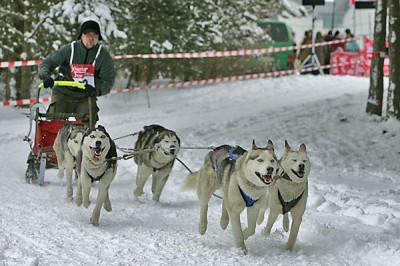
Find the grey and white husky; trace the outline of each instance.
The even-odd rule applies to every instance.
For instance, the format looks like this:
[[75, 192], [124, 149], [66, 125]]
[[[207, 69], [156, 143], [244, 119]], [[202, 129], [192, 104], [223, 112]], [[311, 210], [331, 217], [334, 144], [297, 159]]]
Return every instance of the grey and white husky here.
[[104, 205], [104, 209], [109, 212], [112, 211], [112, 207], [109, 197], [109, 191], [110, 185], [116, 175], [117, 167], [117, 163], [115, 159], [117, 155], [116, 148], [114, 141], [112, 140], [104, 127], [99, 125], [95, 128], [88, 129], [83, 136], [81, 148], [77, 157], [77, 167], [78, 177], [76, 199], [76, 203], [79, 207], [82, 203], [85, 208], [88, 208], [91, 202], [89, 198], [90, 194], [91, 186], [93, 182], [99, 182], [98, 193], [95, 207], [94, 207], [90, 221], [94, 226], [98, 226], [101, 209]]
[[58, 132], [53, 145], [53, 148], [56, 154], [58, 166], [58, 176], [61, 180], [64, 176], [64, 171], [65, 171], [67, 191], [67, 200], [71, 201], [73, 196], [73, 192], [72, 181], [73, 170], [76, 165], [76, 157], [80, 149], [81, 144], [83, 135], [86, 129], [84, 124], [74, 124], [71, 122], [66, 122], [60, 129]]
[[280, 168], [276, 177], [276, 180], [269, 190], [267, 194], [265, 205], [260, 211], [257, 223], [261, 224], [264, 218], [264, 214], [267, 207], [270, 210], [266, 226], [262, 233], [263, 236], [269, 236], [274, 223], [279, 214], [283, 214], [283, 227], [286, 232], [289, 231], [289, 220], [288, 213], [291, 212], [292, 220], [291, 227], [288, 241], [286, 245], [286, 250], [292, 250], [297, 238], [303, 215], [305, 211], [308, 195], [308, 177], [310, 173], [311, 165], [307, 152], [305, 144], [301, 144], [298, 151], [292, 150], [287, 141], [285, 141], [285, 149], [284, 154], [279, 162]]
[[136, 198], [143, 194], [143, 189], [146, 182], [150, 175], [152, 175], [152, 185], [153, 201], [158, 202], [164, 187], [168, 179], [180, 148], [180, 139], [174, 131], [165, 128], [159, 125], [148, 125], [150, 126], [145, 126], [143, 130], [139, 132], [137, 140], [135, 144], [135, 150], [141, 152], [134, 157], [134, 161], [137, 165], [136, 186], [134, 190], [134, 195]]
[[[204, 162], [199, 171], [192, 173], [187, 176], [182, 184], [182, 189], [192, 188], [196, 188], [198, 197], [200, 201], [200, 220], [198, 229], [200, 234], [204, 234], [207, 229], [207, 221], [208, 203], [212, 195], [217, 189], [221, 189], [223, 193], [222, 213], [220, 221], [220, 225], [224, 231], [230, 222], [232, 228], [235, 244], [247, 255], [247, 248], [244, 242], [247, 238], [255, 233], [256, 223], [259, 211], [265, 200], [267, 188], [273, 181], [273, 177], [277, 170], [278, 164], [274, 149], [273, 143], [269, 140], [267, 146], [264, 148], [257, 147], [254, 140], [250, 149], [246, 151], [239, 147], [232, 147], [225, 145], [221, 146], [210, 152], [206, 156]], [[243, 231], [241, 226], [240, 215], [246, 207], [247, 209], [247, 221], [248, 227]]]

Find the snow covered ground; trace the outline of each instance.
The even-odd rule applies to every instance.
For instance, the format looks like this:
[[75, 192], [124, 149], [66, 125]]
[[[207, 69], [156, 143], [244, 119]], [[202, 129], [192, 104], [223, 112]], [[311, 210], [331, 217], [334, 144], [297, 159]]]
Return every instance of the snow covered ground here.
[[[280, 215], [268, 239], [260, 236], [266, 222], [256, 228], [256, 234], [245, 241], [250, 253], [246, 257], [235, 248], [230, 225], [224, 232], [219, 225], [221, 199], [214, 197], [210, 200], [208, 232], [202, 236], [196, 231], [199, 218], [199, 205], [195, 191], [179, 191], [180, 182], [189, 173], [182, 164], [176, 163], [158, 204], [152, 203], [149, 180], [145, 187], [146, 196], [141, 199], [142, 203], [134, 200], [133, 195], [136, 167], [132, 160], [119, 162], [118, 173], [110, 188], [110, 196], [113, 207], [112, 213], [101, 212], [99, 228], [88, 224], [94, 204], [87, 209], [65, 201], [66, 190], [65, 181], [58, 180], [56, 170], [47, 170], [45, 178], [47, 184], [43, 187], [25, 183], [24, 175], [29, 147], [23, 140], [28, 131], [28, 119], [19, 113], [27, 111], [11, 107], [0, 108], [0, 157], [0, 265], [315, 265], [400, 265], [400, 177], [398, 173], [400, 154], [400, 123], [394, 120], [384, 121], [377, 117], [368, 116], [365, 111], [369, 82], [367, 78], [322, 76], [292, 76], [281, 78], [234, 82], [210, 86], [179, 89], [149, 90], [150, 109], [144, 91], [126, 94], [113, 94], [100, 98], [100, 124], [105, 125], [113, 139], [138, 131], [145, 125], [156, 123], [176, 131], [185, 147], [205, 147], [229, 144], [249, 148], [253, 139], [261, 146], [269, 139], [273, 140], [278, 157], [282, 155], [285, 139], [296, 149], [303, 141], [307, 146], [312, 167], [309, 183], [309, 199], [297, 241], [292, 252], [283, 250], [289, 235], [281, 229]], [[183, 149], [178, 157], [193, 171], [199, 168], [208, 150], [202, 149]], [[115, 141], [120, 147], [133, 148], [136, 137], [131, 136]], [[95, 184], [91, 196], [93, 203], [98, 192]]]

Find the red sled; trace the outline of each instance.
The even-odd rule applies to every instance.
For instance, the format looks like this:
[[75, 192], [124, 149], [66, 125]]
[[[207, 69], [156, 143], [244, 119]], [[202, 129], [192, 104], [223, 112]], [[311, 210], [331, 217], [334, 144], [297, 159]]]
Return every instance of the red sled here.
[[[38, 110], [40, 105], [39, 100], [40, 90], [44, 84], [40, 84], [38, 89], [36, 103], [31, 106], [30, 119], [30, 123], [35, 122], [35, 132], [33, 142], [29, 137], [30, 133], [29, 131], [28, 136], [24, 139], [29, 142], [31, 150], [28, 159], [28, 167], [25, 174], [26, 181], [29, 183], [44, 185], [44, 178], [45, 170], [51, 168], [58, 169], [58, 164], [56, 154], [53, 148], [53, 145], [59, 131], [64, 125], [68, 121], [75, 124], [83, 124], [81, 114], [67, 113], [58, 114], [50, 113], [42, 113]], [[82, 88], [83, 84], [78, 82], [64, 81], [55, 81], [55, 85], [60, 86], [72, 86]], [[32, 123], [30, 128], [32, 128]]]

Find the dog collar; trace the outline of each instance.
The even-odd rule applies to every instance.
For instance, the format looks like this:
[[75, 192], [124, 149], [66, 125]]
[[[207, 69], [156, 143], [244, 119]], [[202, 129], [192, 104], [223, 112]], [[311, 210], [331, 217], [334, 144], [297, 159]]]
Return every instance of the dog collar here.
[[300, 196], [294, 199], [289, 202], [286, 202], [283, 198], [278, 188], [278, 194], [279, 200], [282, 206], [282, 214], [285, 214], [291, 210], [299, 201], [303, 195], [304, 194], [304, 190]]
[[282, 178], [289, 181], [292, 181], [288, 174], [285, 172], [283, 172], [283, 175], [281, 175]]
[[282, 172], [280, 173], [278, 173], [279, 169], [278, 171], [277, 169], [277, 176], [280, 176], [277, 178], [281, 177], [286, 180], [291, 181], [292, 181], [288, 174], [282, 169]]
[[255, 200], [253, 199], [244, 192], [240, 187], [241, 186], [237, 186], [239, 187], [239, 190], [246, 204], [246, 207], [250, 207], [254, 205], [258, 200], [259, 199]]

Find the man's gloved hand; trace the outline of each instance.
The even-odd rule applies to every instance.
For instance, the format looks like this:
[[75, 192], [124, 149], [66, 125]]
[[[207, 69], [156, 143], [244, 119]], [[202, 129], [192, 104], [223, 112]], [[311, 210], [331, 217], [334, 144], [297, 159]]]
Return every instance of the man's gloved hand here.
[[44, 89], [45, 88], [53, 88], [54, 84], [54, 79], [49, 75], [47, 75], [43, 80]]
[[99, 90], [95, 88], [91, 85], [90, 84], [86, 84], [85, 87], [85, 95], [89, 97], [99, 96], [100, 94]]

